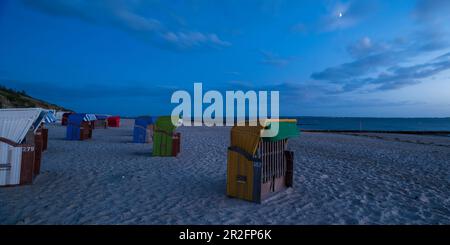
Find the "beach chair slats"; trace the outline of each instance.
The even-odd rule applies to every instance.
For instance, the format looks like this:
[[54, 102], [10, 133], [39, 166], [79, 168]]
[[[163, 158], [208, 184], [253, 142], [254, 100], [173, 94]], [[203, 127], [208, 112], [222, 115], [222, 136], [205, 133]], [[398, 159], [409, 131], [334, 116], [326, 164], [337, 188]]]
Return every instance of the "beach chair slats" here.
[[283, 140], [281, 141], [272, 142], [268, 141], [261, 141], [258, 151], [261, 159], [262, 159], [262, 170], [263, 172], [262, 176], [263, 183], [265, 183], [273, 178], [273, 177], [278, 178], [283, 176], [286, 170], [286, 163], [284, 154], [285, 154], [287, 140]]
[[48, 112], [40, 108], [15, 108], [13, 109], [0, 109], [0, 137], [6, 138], [14, 142], [22, 144], [29, 130], [36, 131], [40, 124], [44, 121], [46, 116]]
[[27, 184], [31, 184], [33, 180], [34, 172], [33, 174], [34, 160], [34, 146], [30, 144], [18, 144], [8, 139], [0, 137], [0, 186], [7, 186]]

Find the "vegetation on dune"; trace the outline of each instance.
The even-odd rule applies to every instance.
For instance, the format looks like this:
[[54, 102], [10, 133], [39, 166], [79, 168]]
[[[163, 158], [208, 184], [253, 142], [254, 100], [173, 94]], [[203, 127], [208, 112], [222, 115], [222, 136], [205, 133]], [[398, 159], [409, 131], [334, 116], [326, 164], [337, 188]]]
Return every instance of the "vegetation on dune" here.
[[30, 108], [37, 107], [49, 109], [61, 110], [66, 111], [71, 111], [63, 107], [50, 103], [34, 98], [28, 95], [24, 90], [18, 91], [6, 87], [0, 84], [0, 108]]

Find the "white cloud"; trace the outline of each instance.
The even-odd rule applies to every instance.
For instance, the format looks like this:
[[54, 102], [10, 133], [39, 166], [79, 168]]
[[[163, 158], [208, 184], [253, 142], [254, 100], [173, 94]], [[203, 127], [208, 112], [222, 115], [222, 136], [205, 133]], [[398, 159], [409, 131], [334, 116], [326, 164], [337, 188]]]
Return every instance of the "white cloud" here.
[[226, 47], [232, 44], [223, 40], [216, 33], [204, 33], [199, 31], [187, 30], [180, 31], [175, 28], [169, 28], [156, 19], [134, 11], [139, 8], [143, 2], [139, 1], [122, 1], [116, 0], [110, 1], [74, 0], [22, 0], [26, 5], [37, 10], [51, 15], [77, 18], [90, 23], [113, 26], [148, 40], [152, 41], [156, 44], [161, 45], [167, 48], [174, 48], [177, 50], [206, 47]]

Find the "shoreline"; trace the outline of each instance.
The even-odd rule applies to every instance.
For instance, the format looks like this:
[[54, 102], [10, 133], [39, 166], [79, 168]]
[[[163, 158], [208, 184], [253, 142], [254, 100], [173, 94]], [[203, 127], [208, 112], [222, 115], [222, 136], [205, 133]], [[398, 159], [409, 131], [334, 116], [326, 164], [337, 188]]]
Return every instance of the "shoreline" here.
[[376, 130], [318, 130], [298, 129], [302, 132], [317, 133], [369, 133], [390, 134], [399, 134], [420, 135], [427, 135], [446, 136], [450, 136], [450, 131], [401, 131], [395, 130], [397, 131]]

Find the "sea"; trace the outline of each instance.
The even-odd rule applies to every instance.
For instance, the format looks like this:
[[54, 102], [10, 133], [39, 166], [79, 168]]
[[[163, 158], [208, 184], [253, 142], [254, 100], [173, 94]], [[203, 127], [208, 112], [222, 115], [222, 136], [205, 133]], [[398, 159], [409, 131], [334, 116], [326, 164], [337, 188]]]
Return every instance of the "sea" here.
[[307, 130], [333, 130], [378, 131], [446, 131], [450, 132], [450, 118], [381, 118], [359, 117], [296, 117], [298, 126], [300, 129]]
[[[446, 118], [386, 118], [364, 117], [330, 117], [294, 116], [283, 116], [279, 118], [293, 118], [297, 119], [297, 125], [299, 129], [304, 130], [345, 131], [374, 131], [397, 132], [403, 131], [412, 132], [442, 132], [450, 135], [450, 117]], [[234, 118], [235, 122], [249, 119], [240, 119]], [[131, 119], [136, 117], [127, 117]]]

